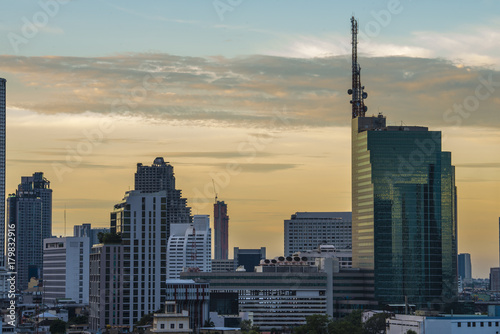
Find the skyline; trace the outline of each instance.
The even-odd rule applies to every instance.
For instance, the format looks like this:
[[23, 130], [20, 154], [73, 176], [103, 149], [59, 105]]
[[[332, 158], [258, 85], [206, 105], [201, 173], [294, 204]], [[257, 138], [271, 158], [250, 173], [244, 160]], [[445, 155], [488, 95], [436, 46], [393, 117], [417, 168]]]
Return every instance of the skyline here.
[[[358, 46], [369, 115], [383, 112], [389, 123], [426, 126], [443, 134], [443, 150], [451, 151], [457, 175], [459, 253], [471, 253], [473, 277], [487, 277], [490, 267], [498, 267], [498, 227], [500, 188], [498, 147], [500, 143], [500, 115], [494, 111], [499, 102], [500, 79], [498, 53], [499, 4], [490, 1], [454, 7], [454, 15], [443, 16], [450, 0], [443, 3], [376, 1], [369, 4], [297, 3], [237, 1], [220, 16], [212, 1], [193, 8], [181, 3], [148, 3], [144, 6], [131, 2], [58, 2], [53, 16], [37, 3], [9, 1], [6, 9], [7, 17], [0, 26], [3, 37], [0, 43], [0, 77], [7, 78], [7, 164], [6, 195], [15, 191], [21, 178], [41, 170], [51, 182], [54, 199], [53, 235], [63, 235], [63, 211], [67, 207], [68, 226], [91, 222], [94, 227], [109, 227], [109, 214], [132, 184], [136, 162], [148, 165], [160, 155], [175, 168], [177, 183], [194, 214], [212, 214], [213, 191], [212, 178], [216, 181], [218, 197], [228, 204], [230, 248], [268, 248], [269, 257], [283, 254], [283, 221], [298, 211], [350, 211], [350, 108], [347, 90], [350, 86], [350, 18], [353, 11], [365, 36]], [[23, 35], [23, 23], [43, 16], [45, 12], [47, 20], [30, 39]], [[13, 48], [14, 33], [28, 41]], [[376, 14], [393, 12], [386, 21]], [[378, 26], [378, 34], [366, 28]]]

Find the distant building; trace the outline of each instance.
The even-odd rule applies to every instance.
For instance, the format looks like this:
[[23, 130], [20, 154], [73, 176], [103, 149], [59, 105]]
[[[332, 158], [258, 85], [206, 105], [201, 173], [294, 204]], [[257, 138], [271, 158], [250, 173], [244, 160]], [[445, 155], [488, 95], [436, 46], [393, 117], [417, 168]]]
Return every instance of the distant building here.
[[204, 325], [205, 321], [209, 319], [210, 288], [208, 283], [204, 282], [198, 282], [188, 279], [168, 279], [166, 282], [166, 286], [165, 293], [167, 302], [176, 302], [176, 311], [180, 313], [183, 309], [189, 312], [189, 328], [193, 329], [195, 332]]
[[352, 242], [352, 233], [351, 229], [352, 223], [352, 212], [298, 212], [292, 215], [290, 219], [284, 221], [284, 244], [285, 256], [289, 256], [294, 253], [314, 249], [321, 245], [332, 245], [340, 249], [351, 248]]
[[211, 272], [211, 232], [209, 215], [194, 215], [192, 224], [172, 224], [167, 246], [167, 252], [168, 256], [167, 265], [167, 279], [172, 279], [179, 278], [179, 274], [184, 270], [189, 268], [206, 272]]
[[43, 266], [44, 270], [43, 283], [43, 303], [49, 306], [55, 306], [61, 301], [72, 301], [79, 304], [89, 304], [89, 237], [64, 237], [62, 238], [52, 238], [44, 239], [43, 258]]
[[214, 259], [212, 261], [212, 266], [211, 271], [214, 272], [228, 272], [235, 271], [236, 269], [236, 264], [234, 259], [222, 259], [218, 260]]
[[153, 327], [151, 331], [153, 333], [168, 333], [172, 334], [193, 333], [189, 326], [189, 313], [187, 310], [177, 311], [176, 302], [174, 301], [167, 301], [165, 307], [165, 313], [155, 313], [153, 320]]
[[[108, 324], [131, 327], [145, 315], [157, 311], [165, 302], [164, 288], [167, 277], [167, 245], [173, 226], [189, 225], [192, 221], [190, 214], [190, 208], [186, 206], [186, 199], [182, 198], [180, 190], [175, 189], [175, 179], [172, 166], [164, 162], [162, 158], [156, 158], [152, 166], [144, 166], [138, 163], [135, 178], [136, 190], [127, 191], [122, 201], [114, 206], [110, 219], [110, 240], [93, 247], [91, 255], [91, 275], [91, 296], [90, 300], [91, 316], [91, 330], [96, 331], [103, 328]], [[104, 282], [109, 284], [103, 286]]]
[[7, 224], [15, 226], [16, 251], [15, 266], [17, 273], [16, 285], [18, 289], [23, 290], [27, 288], [31, 277], [42, 279], [43, 253], [43, 240], [51, 237], [52, 229], [52, 189], [50, 189], [50, 183], [40, 171], [28, 177], [22, 177], [16, 193], [9, 195], [7, 201], [8, 215]]
[[[97, 244], [92, 249], [90, 256], [90, 289], [89, 293], [90, 307], [89, 322], [91, 330], [103, 332], [107, 325], [115, 326], [118, 325], [127, 325], [132, 328], [133, 323], [129, 323], [130, 316], [134, 316], [139, 317], [138, 312], [133, 302], [138, 303], [140, 298], [131, 299], [130, 294], [131, 283], [130, 279], [126, 280], [119, 279], [124, 276], [130, 277], [130, 267], [124, 268], [123, 253], [125, 246], [118, 244]], [[125, 294], [127, 290], [129, 293]]]
[[294, 253], [291, 257], [298, 257], [302, 258], [305, 257], [309, 259], [311, 265], [317, 264], [317, 259], [333, 257], [338, 259], [340, 268], [352, 268], [352, 249], [338, 249], [331, 245], [320, 245], [317, 249]]
[[223, 260], [228, 259], [228, 226], [229, 218], [227, 214], [227, 204], [222, 201], [217, 201], [214, 204], [214, 259], [219, 260], [219, 259]]
[[409, 315], [395, 314], [386, 320], [387, 334], [394, 334], [407, 333], [407, 331], [412, 330], [418, 334], [432, 333], [449, 334], [471, 333], [484, 334], [497, 334], [500, 330], [500, 317], [476, 316], [467, 316], [457, 315], [433, 317], [434, 316], [427, 316]]
[[91, 249], [93, 245], [97, 244], [99, 243], [98, 234], [101, 233], [108, 233], [110, 232], [109, 228], [93, 228], [92, 229], [91, 224], [84, 224], [80, 225], [74, 225], [74, 233], [73, 233], [75, 237], [88, 237], [89, 239], [89, 248]]
[[494, 268], [490, 268], [490, 273], [489, 277], [490, 285], [490, 291], [500, 291], [500, 267], [496, 267]]
[[460, 277], [463, 284], [468, 284], [472, 283], [472, 278], [471, 261], [471, 257], [469, 253], [460, 253], [462, 254], [458, 254], [458, 276]]
[[259, 265], [261, 260], [266, 258], [266, 247], [262, 247], [259, 249], [241, 249], [238, 247], [234, 247], [234, 260], [236, 263], [236, 267], [243, 266], [247, 272], [253, 272], [255, 266]]

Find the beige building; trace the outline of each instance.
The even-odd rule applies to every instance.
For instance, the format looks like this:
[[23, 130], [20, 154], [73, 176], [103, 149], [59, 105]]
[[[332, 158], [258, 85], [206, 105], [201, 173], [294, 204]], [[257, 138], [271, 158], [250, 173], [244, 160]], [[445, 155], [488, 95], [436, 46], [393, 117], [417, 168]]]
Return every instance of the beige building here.
[[189, 312], [183, 309], [181, 313], [177, 313], [176, 307], [176, 303], [173, 301], [167, 301], [165, 307], [165, 313], [159, 314], [154, 314], [153, 326], [152, 333], [164, 333], [175, 334], [194, 333], [189, 327]]

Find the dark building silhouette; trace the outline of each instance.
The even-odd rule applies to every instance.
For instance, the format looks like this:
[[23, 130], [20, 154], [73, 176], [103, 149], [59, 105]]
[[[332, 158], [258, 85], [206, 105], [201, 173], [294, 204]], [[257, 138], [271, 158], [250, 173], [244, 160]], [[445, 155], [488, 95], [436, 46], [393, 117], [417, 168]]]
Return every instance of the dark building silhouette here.
[[215, 201], [214, 206], [214, 259], [219, 260], [228, 260], [228, 226], [229, 218], [227, 214], [227, 204], [222, 201]]

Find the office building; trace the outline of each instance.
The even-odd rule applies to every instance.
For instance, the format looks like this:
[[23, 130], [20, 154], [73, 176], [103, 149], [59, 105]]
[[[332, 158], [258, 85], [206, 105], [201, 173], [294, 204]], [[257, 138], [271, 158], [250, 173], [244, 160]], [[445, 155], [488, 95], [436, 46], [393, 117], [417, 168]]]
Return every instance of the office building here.
[[139, 301], [139, 297], [131, 298], [131, 290], [133, 284], [130, 278], [131, 274], [130, 263], [128, 268], [124, 267], [124, 258], [123, 254], [125, 246], [116, 242], [115, 244], [98, 244], [93, 247], [90, 254], [89, 293], [90, 310], [89, 315], [89, 323], [91, 330], [104, 332], [107, 325], [115, 326], [117, 325], [128, 326], [131, 330], [133, 324], [129, 320], [134, 313], [138, 314], [134, 307]]
[[155, 313], [153, 316], [153, 326], [150, 333], [156, 333], [187, 334], [194, 333], [189, 327], [189, 312], [186, 310], [177, 311], [177, 306], [175, 301], [167, 301], [165, 307], [165, 313]]
[[[157, 158], [152, 166], [143, 166], [138, 163], [136, 177], [136, 190], [126, 192], [122, 201], [114, 206], [110, 221], [110, 239], [105, 241], [103, 245], [95, 245], [92, 250], [91, 258], [100, 263], [101, 267], [93, 263], [95, 271], [93, 279], [101, 285], [94, 284], [94, 294], [90, 299], [91, 309], [100, 310], [92, 315], [91, 330], [103, 329], [108, 324], [130, 327], [145, 315], [157, 311], [165, 302], [164, 290], [167, 277], [167, 246], [172, 226], [191, 225], [190, 208], [186, 206], [186, 200], [181, 197], [181, 191], [176, 189], [172, 166], [164, 163], [162, 158]], [[108, 275], [110, 280], [108, 286], [101, 286], [103, 282], [108, 280]], [[110, 260], [101, 258], [104, 252]], [[119, 297], [113, 294], [119, 290]], [[101, 310], [104, 304], [108, 309]], [[114, 270], [115, 275], [109, 276]], [[104, 272], [97, 269], [104, 268]], [[98, 288], [102, 292], [97, 294]]]
[[421, 307], [453, 300], [457, 291], [457, 235], [455, 178], [450, 153], [441, 151], [441, 131], [429, 131], [426, 127], [386, 126], [386, 118], [381, 115], [377, 117], [357, 117], [352, 120], [352, 194], [353, 216], [353, 267], [375, 270], [376, 295], [379, 301], [386, 304], [403, 303], [406, 295], [409, 302]]
[[4, 255], [5, 243], [4, 245], [5, 239], [5, 182], [6, 160], [6, 79], [0, 78], [0, 268], [4, 266], [5, 254]]
[[462, 253], [458, 255], [458, 275], [461, 280], [463, 284], [468, 284], [472, 283], [471, 259], [471, 257], [469, 253]]
[[210, 288], [208, 283], [204, 282], [198, 282], [188, 279], [168, 279], [166, 282], [166, 286], [165, 293], [167, 302], [176, 302], [176, 311], [180, 313], [183, 309], [189, 312], [189, 327], [195, 331], [202, 327], [209, 318]]
[[338, 259], [340, 268], [352, 268], [352, 249], [338, 249], [331, 245], [320, 245], [317, 249], [294, 253], [291, 257], [294, 258], [296, 257], [309, 259], [311, 265], [316, 263], [317, 259], [330, 258], [330, 257]]
[[15, 225], [16, 241], [16, 260], [15, 264], [17, 272], [17, 279], [16, 283], [19, 290], [27, 289], [30, 278], [34, 277], [38, 279], [42, 278], [43, 254], [43, 240], [51, 237], [52, 223], [52, 189], [50, 189], [50, 183], [40, 171], [29, 177], [22, 177], [16, 193], [9, 195], [7, 201], [8, 217], [7, 221], [9, 225]]
[[227, 214], [227, 204], [222, 201], [217, 201], [214, 204], [214, 259], [219, 260], [228, 260], [228, 226], [229, 218]]
[[73, 235], [76, 237], [88, 237], [89, 239], [89, 249], [91, 249], [93, 245], [97, 244], [99, 243], [99, 239], [98, 237], [99, 233], [108, 233], [110, 232], [109, 228], [93, 228], [92, 229], [91, 224], [84, 224], [80, 225], [74, 225], [74, 231]]
[[169, 238], [167, 246], [168, 261], [167, 262], [167, 279], [174, 279], [179, 277], [180, 272], [187, 270], [198, 270], [204, 272], [211, 272], [211, 235], [210, 220], [208, 215], [194, 215], [192, 224], [172, 224]]
[[321, 245], [332, 245], [338, 248], [346, 249], [351, 248], [352, 242], [351, 228], [352, 224], [352, 216], [351, 212], [298, 212], [292, 215], [290, 219], [284, 221], [284, 250], [285, 256], [289, 256], [295, 253], [315, 249]]
[[490, 291], [500, 291], [500, 267], [496, 267], [494, 268], [490, 268], [489, 280], [490, 286]]
[[261, 260], [266, 258], [266, 247], [262, 247], [259, 249], [241, 249], [238, 247], [234, 247], [234, 259], [237, 268], [241, 266], [248, 272], [254, 272], [254, 267], [259, 265]]
[[61, 238], [52, 238], [44, 239], [43, 258], [43, 266], [44, 270], [43, 281], [43, 303], [50, 306], [56, 306], [58, 303], [71, 301], [78, 304], [89, 304], [89, 237], [63, 237]]
[[220, 272], [235, 271], [236, 269], [236, 264], [234, 259], [230, 259], [220, 260], [213, 259], [212, 262], [212, 272]]

